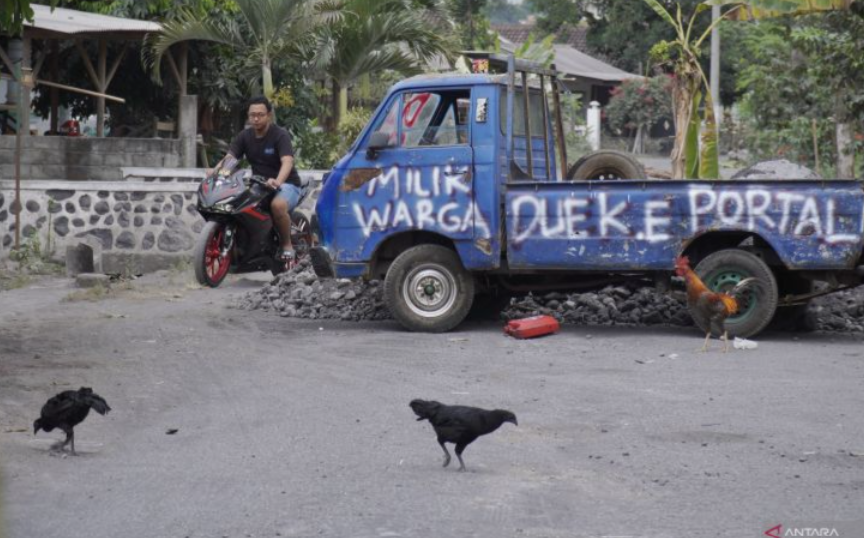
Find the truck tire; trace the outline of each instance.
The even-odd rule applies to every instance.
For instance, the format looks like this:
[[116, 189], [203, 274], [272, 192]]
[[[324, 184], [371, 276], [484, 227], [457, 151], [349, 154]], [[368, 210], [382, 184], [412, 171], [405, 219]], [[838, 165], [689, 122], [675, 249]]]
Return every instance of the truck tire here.
[[400, 254], [389, 267], [384, 282], [384, 293], [385, 303], [393, 317], [408, 330], [420, 332], [447, 332], [463, 321], [470, 309], [474, 298], [474, 282], [472, 276], [464, 268], [456, 252], [440, 245], [425, 244], [413, 247]]
[[232, 252], [228, 252], [224, 257], [220, 252], [224, 230], [224, 225], [215, 221], [209, 221], [205, 225], [199, 235], [194, 250], [192, 259], [196, 278], [200, 285], [214, 288], [219, 286], [230, 271]]
[[[748, 338], [760, 333], [773, 320], [778, 304], [778, 291], [776, 278], [767, 264], [754, 254], [738, 249], [728, 249], [715, 252], [700, 261], [694, 270], [707, 287], [715, 291], [726, 291], [745, 278], [752, 277], [757, 278], [759, 285], [742, 303], [737, 314], [726, 319], [725, 325], [730, 338], [737, 337]], [[700, 325], [698, 320], [701, 316], [692, 316], [704, 333], [708, 331], [709, 327]]]
[[584, 156], [571, 166], [567, 174], [567, 180], [607, 180], [630, 179], [647, 179], [647, 174], [642, 164], [627, 153], [610, 150], [601, 150]]

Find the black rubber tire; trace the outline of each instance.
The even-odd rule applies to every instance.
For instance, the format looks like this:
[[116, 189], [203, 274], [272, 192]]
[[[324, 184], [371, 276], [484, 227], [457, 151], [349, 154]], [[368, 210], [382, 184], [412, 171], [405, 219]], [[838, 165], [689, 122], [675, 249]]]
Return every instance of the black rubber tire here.
[[227, 263], [230, 265], [228, 270], [223, 271], [215, 278], [208, 274], [206, 266], [206, 255], [208, 243], [212, 240], [213, 236], [223, 228], [223, 224], [213, 221], [208, 221], [200, 232], [193, 252], [192, 261], [196, 278], [200, 285], [214, 288], [219, 286], [230, 272], [231, 253], [229, 253]]
[[[700, 261], [694, 269], [697, 274], [708, 287], [715, 291], [725, 291], [733, 286], [737, 280], [749, 277], [757, 278], [758, 284], [737, 315], [727, 318], [725, 325], [730, 339], [736, 337], [748, 338], [756, 335], [766, 328], [774, 317], [778, 302], [778, 290], [775, 275], [765, 262], [755, 255], [740, 249], [727, 249], [715, 252]], [[699, 316], [693, 316], [695, 321], [702, 331], [707, 332], [709, 327], [700, 325]]]
[[647, 174], [643, 165], [636, 159], [627, 153], [611, 150], [600, 150], [584, 156], [571, 166], [567, 174], [567, 180], [607, 180], [630, 179], [647, 179]]
[[[474, 283], [472, 275], [465, 270], [457, 253], [441, 245], [426, 244], [413, 247], [400, 254], [389, 267], [384, 282], [384, 297], [386, 306], [395, 319], [408, 330], [419, 332], [446, 332], [456, 327], [463, 321], [470, 310], [474, 297]], [[429, 295], [430, 304], [422, 304], [424, 293]], [[423, 292], [419, 293], [420, 285], [424, 285]], [[440, 301], [435, 298], [442, 293]]]
[[292, 228], [292, 243], [297, 254], [298, 260], [308, 255], [309, 250], [315, 245], [314, 235], [312, 231], [311, 222], [310, 218], [306, 216], [303, 212], [294, 211], [291, 216], [293, 225]]

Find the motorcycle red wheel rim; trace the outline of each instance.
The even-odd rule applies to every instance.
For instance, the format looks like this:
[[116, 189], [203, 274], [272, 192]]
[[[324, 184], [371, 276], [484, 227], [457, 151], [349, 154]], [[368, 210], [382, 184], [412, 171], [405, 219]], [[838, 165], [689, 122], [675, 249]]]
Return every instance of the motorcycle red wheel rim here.
[[221, 254], [221, 248], [223, 236], [223, 229], [219, 227], [213, 234], [208, 242], [205, 257], [205, 266], [208, 277], [215, 282], [221, 281], [227, 273], [230, 267], [230, 252], [223, 256]]

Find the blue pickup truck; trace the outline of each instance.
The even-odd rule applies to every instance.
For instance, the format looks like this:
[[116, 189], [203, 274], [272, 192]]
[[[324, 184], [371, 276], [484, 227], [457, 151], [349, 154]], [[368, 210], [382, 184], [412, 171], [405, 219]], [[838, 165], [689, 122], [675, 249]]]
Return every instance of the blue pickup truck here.
[[415, 331], [447, 331], [457, 326], [473, 307], [497, 296], [532, 290], [586, 289], [624, 280], [643, 280], [669, 291], [676, 257], [686, 255], [708, 286], [721, 291], [752, 275], [763, 282], [726, 326], [732, 336], [753, 336], [765, 328], [775, 315], [797, 316], [815, 294], [812, 282], [826, 282], [820, 293], [860, 284], [864, 275], [864, 189], [854, 180], [684, 181], [610, 178], [608, 153], [568, 168], [556, 72], [506, 56], [475, 57], [473, 74], [420, 76], [395, 84], [357, 140], [326, 178], [316, 207], [319, 244], [311, 253], [317, 275], [383, 279], [386, 305], [402, 326]]

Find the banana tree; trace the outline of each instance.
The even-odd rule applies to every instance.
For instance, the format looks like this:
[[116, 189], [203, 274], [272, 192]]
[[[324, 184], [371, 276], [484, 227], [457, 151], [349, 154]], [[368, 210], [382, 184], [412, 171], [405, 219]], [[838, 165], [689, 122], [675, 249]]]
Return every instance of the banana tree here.
[[165, 22], [161, 33], [148, 35], [145, 46], [142, 50], [142, 59], [158, 83], [161, 79], [160, 71], [162, 57], [172, 45], [186, 41], [199, 40], [219, 43], [230, 47], [236, 56], [260, 65], [261, 85], [265, 96], [272, 98], [274, 94], [272, 67], [274, 59], [278, 57], [301, 57], [312, 36], [311, 30], [320, 25], [336, 22], [343, 16], [341, 0], [235, 0], [238, 11], [237, 16], [228, 20], [206, 13], [198, 13], [188, 9], [181, 9], [173, 20]]
[[[719, 178], [719, 161], [717, 143], [717, 130], [713, 104], [707, 78], [700, 64], [702, 45], [715, 26], [740, 8], [736, 6], [715, 21], [698, 37], [693, 36], [694, 22], [699, 14], [711, 8], [706, 3], [699, 4], [688, 22], [684, 22], [681, 6], [677, 5], [676, 16], [672, 16], [658, 0], [644, 0], [652, 9], [675, 29], [676, 37], [674, 41], [661, 41], [651, 48], [651, 57], [656, 63], [670, 67], [673, 75], [673, 105], [676, 129], [675, 143], [672, 152], [673, 177], [677, 179], [690, 178]], [[704, 96], [703, 118], [698, 117]]]

